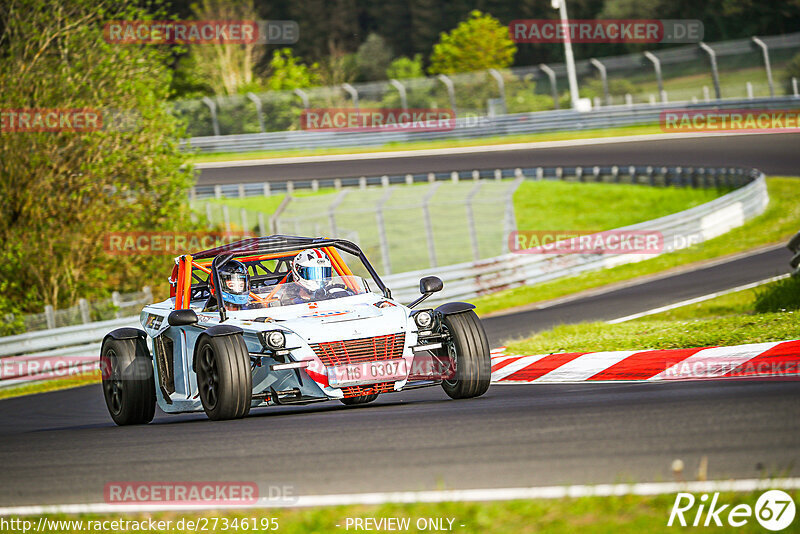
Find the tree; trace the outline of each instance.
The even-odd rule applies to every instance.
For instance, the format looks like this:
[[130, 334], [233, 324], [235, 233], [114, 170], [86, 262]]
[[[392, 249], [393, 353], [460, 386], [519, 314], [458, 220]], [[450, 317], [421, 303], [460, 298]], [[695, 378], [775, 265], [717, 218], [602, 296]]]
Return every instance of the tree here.
[[442, 33], [439, 42], [434, 46], [429, 69], [430, 74], [448, 74], [481, 70], [492, 68], [508, 68], [512, 63], [517, 49], [508, 32], [508, 28], [490, 15], [474, 10], [466, 21], [461, 22], [451, 33]]
[[[240, 44], [220, 43], [205, 43], [190, 46], [191, 62], [215, 94], [235, 94], [257, 89], [254, 77], [254, 67], [259, 61], [264, 52], [264, 45], [255, 43]], [[254, 20], [258, 18], [253, 5], [253, 0], [238, 2], [231, 2], [224, 0], [202, 0], [200, 4], [191, 5], [193, 12], [197, 20]]]
[[309, 67], [300, 61], [300, 59], [294, 56], [291, 49], [287, 48], [282, 48], [274, 51], [268, 67], [269, 72], [266, 85], [271, 90], [277, 91], [284, 90], [292, 90], [298, 88], [310, 87], [318, 81], [315, 72], [320, 67], [315, 63]]
[[379, 35], [374, 33], [370, 33], [366, 40], [359, 47], [356, 54], [356, 61], [359, 71], [360, 78], [364, 80], [380, 80], [385, 79], [386, 71], [392, 60], [392, 51], [387, 45], [385, 40]]
[[424, 74], [421, 54], [416, 54], [413, 59], [406, 57], [401, 57], [393, 60], [386, 72], [386, 76], [390, 79], [396, 79], [419, 78], [424, 77]]
[[[95, 109], [103, 115], [102, 129], [93, 131], [32, 132], [8, 131], [0, 132], [0, 276], [3, 301], [16, 311], [41, 311], [42, 304], [70, 305], [79, 297], [107, 295], [111, 288], [128, 291], [148, 281], [163, 279], [163, 272], [169, 268], [170, 258], [110, 256], [103, 249], [104, 237], [112, 231], [163, 230], [180, 231], [188, 226], [187, 190], [193, 179], [191, 169], [182, 168], [186, 158], [179, 149], [180, 125], [165, 109], [172, 75], [166, 66], [170, 54], [161, 47], [109, 43], [103, 39], [103, 23], [112, 20], [140, 20], [150, 18], [145, 12], [120, 2], [81, 0], [53, 4], [45, 0], [7, 0], [0, 8], [0, 84], [3, 88], [0, 105], [3, 111], [34, 108]], [[121, 116], [134, 119], [129, 123], [119, 122]]]

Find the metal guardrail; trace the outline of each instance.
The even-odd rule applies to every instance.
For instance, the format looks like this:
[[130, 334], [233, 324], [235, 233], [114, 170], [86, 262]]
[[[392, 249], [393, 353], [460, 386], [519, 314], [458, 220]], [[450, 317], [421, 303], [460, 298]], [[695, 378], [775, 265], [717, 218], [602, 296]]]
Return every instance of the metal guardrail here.
[[[681, 249], [680, 242], [687, 244], [691, 241], [679, 237], [694, 236], [692, 243], [698, 243], [717, 236], [740, 225], [764, 211], [769, 201], [764, 175], [752, 169], [697, 169], [676, 167], [648, 168], [650, 172], [637, 172], [637, 167], [627, 166], [631, 182], [654, 185], [741, 186], [732, 192], [707, 203], [678, 213], [626, 227], [623, 230], [649, 230], [662, 232], [666, 251]], [[583, 272], [646, 259], [653, 255], [631, 254], [608, 255], [590, 254], [561, 254], [533, 255], [512, 253], [477, 261], [387, 276], [383, 278], [397, 299], [408, 302], [417, 297], [419, 278], [429, 275], [439, 276], [444, 282], [444, 290], [427, 301], [434, 304], [450, 300], [468, 299], [502, 289], [538, 283]], [[137, 326], [138, 316], [35, 332], [0, 338], [0, 388], [31, 380], [43, 374], [46, 369], [37, 365], [32, 373], [7, 373], [6, 368], [33, 360], [48, 361], [50, 369], [62, 362], [70, 369], [87, 370], [96, 368], [101, 339], [112, 329], [124, 326]], [[599, 167], [593, 167], [593, 172], [574, 177], [577, 182], [588, 176], [603, 178]], [[534, 173], [534, 179], [546, 179], [544, 169]], [[617, 177], [621, 177], [627, 167], [614, 167]], [[558, 172], [558, 179], [564, 179], [563, 167]]]
[[800, 275], [800, 231], [796, 235], [791, 238], [787, 246], [794, 255], [790, 262], [791, 267], [795, 268], [794, 275]]
[[312, 131], [290, 131], [221, 136], [198, 137], [182, 142], [182, 146], [205, 152], [240, 152], [264, 150], [282, 150], [384, 145], [388, 143], [488, 137], [556, 131], [598, 129], [645, 124], [658, 123], [661, 112], [680, 109], [791, 109], [800, 105], [800, 96], [784, 96], [775, 98], [725, 99], [699, 103], [680, 102], [615, 106], [610, 106], [587, 112], [568, 110], [545, 111], [476, 118], [458, 118], [454, 129], [447, 131], [384, 131], [380, 132]]

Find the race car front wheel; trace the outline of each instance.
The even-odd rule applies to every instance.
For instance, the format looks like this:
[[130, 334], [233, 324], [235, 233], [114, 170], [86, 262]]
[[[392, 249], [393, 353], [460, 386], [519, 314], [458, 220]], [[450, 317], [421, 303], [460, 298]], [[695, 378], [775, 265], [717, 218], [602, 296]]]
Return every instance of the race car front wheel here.
[[244, 341], [240, 334], [212, 337], [205, 337], [198, 343], [196, 367], [199, 395], [205, 412], [211, 420], [220, 420], [242, 418], [249, 413], [252, 396], [252, 377], [249, 364], [250, 360], [248, 351]]
[[117, 425], [145, 424], [151, 422], [154, 416], [156, 402], [153, 369], [146, 343], [143, 338], [125, 339], [116, 339], [109, 337], [103, 343], [101, 351], [100, 365], [102, 376], [102, 385], [105, 399], [110, 415]]
[[465, 312], [443, 316], [443, 329], [451, 338], [445, 346], [451, 359], [455, 362], [455, 378], [442, 381], [442, 386], [446, 394], [454, 399], [470, 398], [479, 396], [486, 392], [489, 386], [491, 377], [491, 366], [490, 351], [487, 338], [483, 326], [475, 313], [471, 310]]

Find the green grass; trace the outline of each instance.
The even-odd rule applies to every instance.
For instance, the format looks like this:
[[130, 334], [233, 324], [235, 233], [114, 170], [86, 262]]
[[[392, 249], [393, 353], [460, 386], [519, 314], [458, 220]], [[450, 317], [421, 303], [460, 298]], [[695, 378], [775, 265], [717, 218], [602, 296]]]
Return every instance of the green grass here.
[[396, 142], [378, 146], [335, 148], [279, 150], [271, 150], [225, 153], [200, 153], [191, 155], [188, 159], [188, 163], [221, 162], [239, 160], [326, 155], [345, 154], [355, 154], [382, 151], [399, 151], [421, 149], [431, 149], [505, 144], [595, 138], [663, 133], [659, 125], [637, 125], [617, 128], [575, 131], [552, 132], [478, 138], [429, 141]]
[[[537, 354], [557, 352], [573, 352], [619, 350], [666, 349], [781, 341], [800, 338], [800, 312], [775, 309], [771, 296], [778, 292], [786, 292], [796, 297], [800, 292], [800, 278], [795, 277], [770, 283], [757, 288], [737, 292], [694, 304], [618, 324], [599, 322], [564, 325], [540, 333], [530, 338], [509, 344], [509, 352], [520, 354]], [[758, 309], [765, 310], [759, 314]]]
[[[48, 515], [49, 519], [62, 520], [79, 519], [87, 521], [122, 519], [141, 521], [151, 517], [155, 520], [171, 521], [172, 527], [160, 532], [193, 532], [189, 529], [178, 530], [174, 527], [178, 521], [206, 518], [210, 526], [216, 518], [219, 526], [224, 518], [228, 521], [248, 519], [250, 523], [272, 518], [277, 519], [278, 529], [273, 531], [289, 534], [309, 534], [343, 532], [358, 532], [353, 527], [345, 528], [347, 518], [409, 518], [411, 526], [406, 532], [420, 532], [415, 525], [419, 518], [453, 518], [453, 532], [471, 534], [548, 532], [553, 534], [594, 533], [612, 534], [667, 533], [699, 530], [674, 525], [668, 528], [667, 523], [676, 497], [673, 493], [655, 496], [625, 496], [503, 501], [483, 503], [387, 504], [378, 506], [344, 506], [302, 509], [285, 509], [209, 512], [164, 512], [149, 514], [67, 515]], [[730, 505], [721, 515], [721, 521], [726, 521], [728, 511], [736, 504], [746, 504], [753, 508], [761, 492], [743, 493], [721, 493], [717, 503]], [[714, 531], [745, 533], [765, 531], [751, 516], [743, 527], [710, 527]], [[696, 506], [684, 516], [690, 524], [697, 510]], [[51, 532], [80, 532], [76, 529], [52, 529]], [[789, 495], [797, 502], [799, 491], [788, 490]], [[27, 517], [36, 526], [39, 517]], [[145, 529], [138, 532], [155, 532]], [[224, 532], [218, 527], [215, 532]]]
[[17, 386], [7, 387], [0, 389], [0, 399], [10, 398], [47, 392], [100, 383], [100, 370], [71, 377], [48, 380]]
[[502, 291], [472, 300], [477, 307], [479, 314], [483, 315], [562, 297], [583, 291], [662, 272], [675, 268], [748, 250], [767, 244], [785, 242], [800, 228], [800, 182], [796, 178], [767, 178], [770, 204], [764, 213], [741, 226], [723, 235], [687, 249], [659, 256], [645, 261], [560, 279], [534, 286], [525, 286]]

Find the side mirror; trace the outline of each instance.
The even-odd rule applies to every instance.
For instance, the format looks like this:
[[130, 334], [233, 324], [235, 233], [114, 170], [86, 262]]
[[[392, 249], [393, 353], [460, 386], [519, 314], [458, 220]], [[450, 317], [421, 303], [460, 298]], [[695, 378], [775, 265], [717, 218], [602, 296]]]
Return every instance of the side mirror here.
[[443, 283], [441, 279], [437, 277], [433, 276], [429, 276], [421, 279], [420, 282], [420, 293], [425, 294], [429, 294], [437, 292], [443, 290]]
[[179, 309], [171, 312], [168, 317], [168, 324], [171, 326], [186, 326], [195, 324], [198, 322], [198, 318], [194, 310], [190, 309]]

